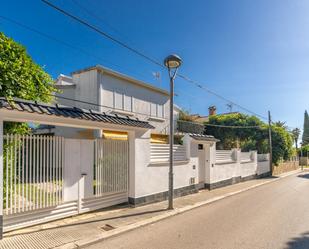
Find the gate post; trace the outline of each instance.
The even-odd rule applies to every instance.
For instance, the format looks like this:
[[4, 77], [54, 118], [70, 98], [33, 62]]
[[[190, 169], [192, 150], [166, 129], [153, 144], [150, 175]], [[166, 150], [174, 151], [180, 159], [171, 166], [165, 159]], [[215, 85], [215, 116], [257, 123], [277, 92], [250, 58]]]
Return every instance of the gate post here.
[[3, 153], [3, 119], [0, 119], [0, 239], [4, 238], [3, 237], [3, 175], [3, 162], [4, 158]]

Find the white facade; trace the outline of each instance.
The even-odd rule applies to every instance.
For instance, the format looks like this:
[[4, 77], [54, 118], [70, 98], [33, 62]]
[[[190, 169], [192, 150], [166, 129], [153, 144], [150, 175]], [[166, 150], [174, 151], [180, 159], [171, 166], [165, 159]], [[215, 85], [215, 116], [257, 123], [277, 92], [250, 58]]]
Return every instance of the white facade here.
[[73, 72], [71, 77], [60, 75], [56, 85], [58, 89], [63, 92], [57, 94], [58, 96], [66, 98], [79, 100], [85, 102], [83, 103], [61, 98], [58, 98], [58, 103], [69, 106], [75, 106], [79, 108], [90, 109], [96, 110], [102, 112], [124, 115], [135, 117], [141, 120], [147, 121], [155, 127], [152, 133], [164, 133], [168, 130], [169, 120], [169, 94], [168, 92], [127, 76], [100, 66], [93, 67], [75, 72]]

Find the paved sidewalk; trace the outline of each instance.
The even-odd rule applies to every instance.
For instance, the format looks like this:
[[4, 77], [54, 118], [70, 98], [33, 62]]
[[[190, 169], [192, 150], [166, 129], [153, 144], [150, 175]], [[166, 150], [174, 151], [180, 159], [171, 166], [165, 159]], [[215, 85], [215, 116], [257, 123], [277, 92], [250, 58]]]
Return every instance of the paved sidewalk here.
[[157, 203], [134, 208], [127, 206], [119, 206], [73, 217], [60, 220], [19, 230], [5, 234], [4, 238], [0, 243], [0, 248], [29, 248], [33, 249], [40, 248], [73, 248], [82, 247], [95, 242], [121, 233], [138, 227], [143, 226], [202, 205], [204, 205], [241, 192], [278, 180], [283, 177], [293, 174], [300, 171], [296, 171], [287, 173], [275, 178], [266, 178], [253, 180], [217, 189], [211, 191], [203, 190], [196, 194], [189, 195], [175, 199], [174, 204], [175, 210], [170, 211], [166, 210], [167, 205], [166, 201]]

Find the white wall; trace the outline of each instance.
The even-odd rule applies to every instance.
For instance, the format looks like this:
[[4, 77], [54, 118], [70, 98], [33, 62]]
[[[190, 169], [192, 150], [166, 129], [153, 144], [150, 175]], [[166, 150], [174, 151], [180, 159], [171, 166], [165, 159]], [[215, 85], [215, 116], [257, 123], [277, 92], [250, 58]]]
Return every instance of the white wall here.
[[[150, 164], [150, 132], [142, 134], [136, 134], [134, 144], [135, 142], [135, 173], [134, 196], [130, 195], [130, 197], [136, 198], [150, 195], [162, 192], [168, 191], [168, 176], [169, 168], [168, 163], [158, 164]], [[179, 164], [175, 163], [174, 168], [174, 189], [185, 187], [190, 185], [190, 178], [193, 177], [195, 178], [195, 183], [198, 184], [198, 165], [197, 148], [197, 144], [192, 142], [190, 145], [190, 159], [187, 163], [183, 163]], [[195, 169], [193, 169], [193, 165], [195, 165]]]
[[269, 154], [259, 154], [258, 157], [260, 160], [258, 160], [257, 165], [257, 174], [260, 175], [265, 173], [270, 172], [270, 171]]
[[115, 111], [119, 111], [130, 112], [135, 113], [135, 116], [142, 120], [148, 120], [150, 117], [155, 118], [148, 121], [155, 126], [158, 132], [164, 129], [168, 125], [169, 101], [169, 96], [165, 94], [147, 88], [116, 77], [108, 74], [104, 74], [99, 71], [98, 80], [101, 87], [101, 104], [109, 107], [103, 107], [101, 111], [108, 111], [115, 108]]
[[[254, 151], [251, 152], [251, 161], [241, 161], [241, 151], [239, 150], [235, 150], [235, 161], [233, 162], [216, 162], [211, 165], [210, 170], [210, 178], [208, 183], [214, 183], [226, 180], [237, 177], [244, 177], [256, 175], [258, 171], [257, 172], [258, 167], [257, 158], [257, 153]], [[215, 154], [216, 152], [214, 149], [212, 152], [212, 158], [216, 158]]]

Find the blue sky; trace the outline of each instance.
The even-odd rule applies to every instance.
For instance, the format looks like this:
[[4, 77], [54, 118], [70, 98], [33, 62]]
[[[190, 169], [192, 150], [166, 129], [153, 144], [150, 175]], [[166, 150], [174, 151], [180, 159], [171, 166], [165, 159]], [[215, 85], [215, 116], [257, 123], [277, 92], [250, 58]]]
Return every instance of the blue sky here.
[[[259, 114], [267, 117], [267, 111], [271, 110], [274, 120], [286, 121], [289, 126], [302, 128], [304, 110], [309, 108], [309, 0], [261, 0], [257, 1], [237, 0], [197, 0], [193, 1], [177, 0], [136, 1], [72, 0], [50, 0], [55, 4], [79, 16], [132, 46], [161, 61], [170, 53], [177, 53], [184, 59], [180, 72], [201, 83], [209, 88]], [[85, 50], [88, 55], [30, 32], [0, 18], [0, 30], [24, 45], [35, 61], [41, 65], [54, 77], [61, 73], [67, 74], [78, 69], [97, 64], [103, 65], [163, 88], [168, 89], [168, 82], [166, 72], [157, 66], [150, 63], [53, 10], [40, 1], [12, 1], [1, 2], [0, 15], [8, 17]], [[177, 104], [193, 113], [207, 114], [209, 105], [216, 105], [219, 113], [228, 111], [225, 102], [178, 78], [175, 83], [176, 99]], [[162, 76], [161, 80], [154, 79], [153, 72], [161, 72]], [[234, 106], [234, 112], [240, 109]], [[87, 12], [79, 7], [87, 8]]]

